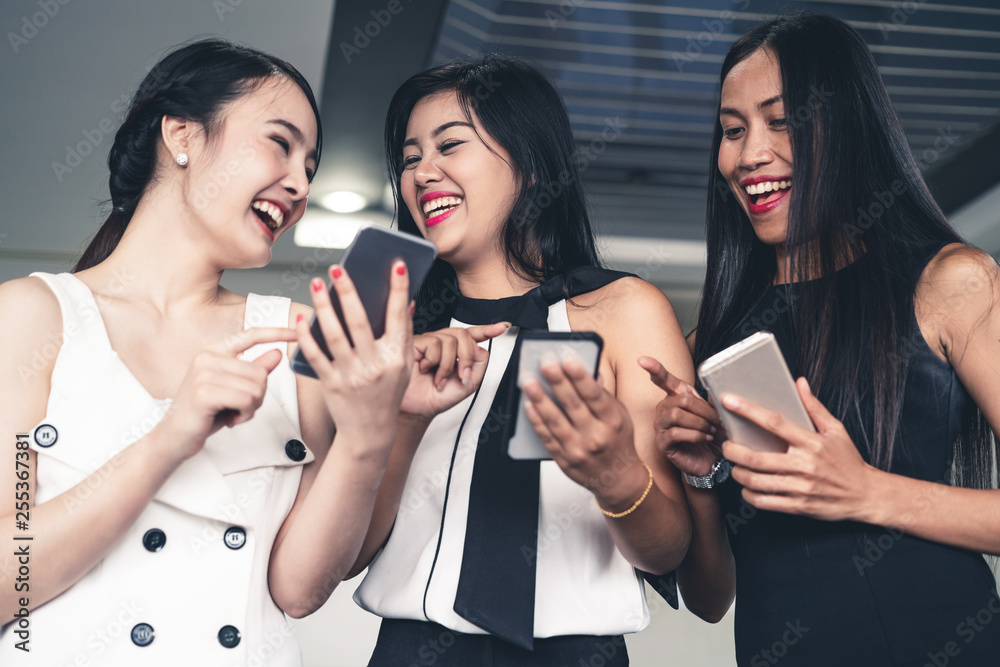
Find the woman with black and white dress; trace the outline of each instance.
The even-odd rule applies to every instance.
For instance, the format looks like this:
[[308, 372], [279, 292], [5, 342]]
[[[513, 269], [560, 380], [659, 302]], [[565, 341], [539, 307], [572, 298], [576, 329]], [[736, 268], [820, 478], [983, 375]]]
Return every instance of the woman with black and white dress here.
[[[371, 665], [406, 665], [433, 657], [436, 665], [480, 665], [488, 654], [496, 665], [588, 664], [596, 656], [609, 666], [629, 664], [622, 635], [643, 629], [650, 618], [638, 569], [659, 574], [673, 570], [686, 551], [690, 527], [677, 472], [654, 449], [652, 419], [659, 393], [636, 361], [641, 354], [661, 355], [674, 373], [692, 380], [693, 370], [678, 323], [668, 300], [657, 288], [635, 277], [601, 268], [584, 202], [570, 124], [559, 95], [537, 70], [513, 58], [491, 56], [444, 65], [413, 76], [396, 91], [386, 121], [386, 148], [401, 229], [434, 241], [440, 257], [417, 302], [417, 330], [435, 331], [441, 342], [419, 365], [473, 358], [472, 339], [461, 334], [465, 327], [502, 322], [510, 327], [489, 343], [489, 363], [479, 392], [432, 420], [411, 414], [410, 428], [401, 430], [377, 504], [373, 525], [355, 570], [371, 564], [355, 598], [361, 606], [384, 618]], [[596, 331], [605, 341], [597, 380], [576, 361], [550, 362], [542, 370], [564, 409], [557, 407], [532, 379], [524, 383], [527, 414], [553, 459], [539, 463], [509, 459], [503, 435], [511, 414], [506, 403], [517, 370], [509, 361], [520, 331]]]

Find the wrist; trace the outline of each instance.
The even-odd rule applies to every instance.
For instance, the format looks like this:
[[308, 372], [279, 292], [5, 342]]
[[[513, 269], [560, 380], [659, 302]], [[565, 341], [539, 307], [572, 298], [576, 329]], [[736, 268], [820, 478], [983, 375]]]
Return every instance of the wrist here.
[[430, 424], [434, 417], [415, 413], [411, 413], [400, 411], [398, 419], [398, 423], [401, 428], [410, 429], [418, 429], [425, 430]]
[[893, 482], [894, 476], [866, 463], [863, 474], [859, 481], [859, 496], [854, 510], [847, 519], [880, 526], [894, 525], [899, 523], [900, 518], [893, 506], [893, 500], [897, 497]]
[[692, 475], [682, 471], [682, 476], [687, 488], [703, 490], [713, 489], [729, 479], [732, 467], [729, 461], [720, 456], [712, 465], [708, 473], [704, 475]]
[[158, 428], [154, 428], [142, 439], [126, 450], [131, 455], [137, 455], [140, 461], [144, 461], [143, 467], [148, 470], [155, 471], [162, 471], [163, 481], [185, 462], [200, 450], [200, 446], [190, 446], [180, 443], [182, 439], [168, 431]]
[[388, 422], [372, 426], [363, 424], [358, 425], [349, 423], [342, 426], [338, 425], [334, 435], [331, 451], [340, 451], [358, 463], [373, 461], [378, 465], [384, 465], [394, 444], [397, 432], [397, 425]]
[[148, 433], [142, 440], [147, 446], [149, 453], [156, 458], [159, 463], [176, 468], [195, 455], [204, 445], [206, 438], [194, 436], [170, 428], [170, 419], [172, 415], [168, 412], [157, 426]]
[[617, 518], [633, 511], [646, 500], [654, 485], [652, 471], [645, 463], [638, 461], [636, 465], [631, 466], [616, 477], [615, 481], [610, 485], [603, 485], [593, 490], [598, 507], [607, 516]]

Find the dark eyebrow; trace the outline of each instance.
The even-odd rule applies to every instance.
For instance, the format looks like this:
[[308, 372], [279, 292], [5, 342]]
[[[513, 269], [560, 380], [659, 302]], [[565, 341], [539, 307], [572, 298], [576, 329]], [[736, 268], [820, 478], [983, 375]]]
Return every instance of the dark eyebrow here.
[[[762, 110], [779, 102], [783, 99], [782, 95], [777, 95], [763, 101], [757, 105], [757, 108]], [[725, 107], [720, 108], [719, 115], [728, 115], [743, 116], [740, 112], [732, 108]]]
[[757, 105], [759, 109], [763, 109], [776, 103], [780, 102], [782, 99], [782, 95], [779, 94], [764, 101]]
[[[450, 128], [458, 126], [464, 126], [475, 130], [472, 124], [465, 121], [451, 121], [440, 126], [432, 132], [432, 137], [436, 137]], [[418, 144], [418, 140], [415, 138], [410, 138], [403, 142], [403, 147], [405, 147]]]
[[[301, 144], [307, 144], [303, 133], [297, 126], [290, 122], [283, 119], [272, 119], [266, 122], [276, 124], [286, 128], [291, 134], [295, 141]], [[308, 158], [315, 160], [316, 158], [316, 152], [313, 148], [307, 155]]]

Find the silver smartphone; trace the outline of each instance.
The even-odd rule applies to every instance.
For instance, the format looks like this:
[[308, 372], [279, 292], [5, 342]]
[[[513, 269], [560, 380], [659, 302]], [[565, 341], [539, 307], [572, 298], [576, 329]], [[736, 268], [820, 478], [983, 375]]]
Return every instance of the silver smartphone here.
[[525, 413], [521, 389], [523, 380], [530, 375], [536, 377], [547, 395], [559, 404], [551, 388], [541, 373], [541, 364], [548, 358], [553, 357], [559, 361], [574, 356], [596, 378], [603, 341], [598, 334], [591, 332], [567, 332], [525, 331], [520, 333], [520, 340], [514, 352], [518, 360], [517, 390], [507, 414], [516, 414], [513, 432], [508, 431], [508, 454], [512, 459], [533, 460], [552, 459]]
[[786, 452], [787, 443], [758, 425], [729, 411], [721, 404], [720, 396], [727, 393], [737, 395], [763, 408], [780, 414], [792, 424], [816, 432], [801, 400], [774, 335], [769, 332], [758, 332], [705, 360], [698, 369], [699, 378], [712, 397], [730, 440], [761, 451]]
[[[340, 264], [351, 278], [367, 314], [374, 336], [379, 339], [384, 333], [392, 264], [399, 258], [406, 263], [409, 276], [409, 291], [410, 301], [414, 299], [436, 256], [436, 248], [433, 243], [413, 235], [377, 226], [361, 228], [343, 255]], [[315, 378], [314, 371], [299, 347], [291, 359], [291, 367], [297, 373]], [[328, 358], [332, 358], [318, 321], [314, 314], [310, 327], [313, 337]], [[351, 335], [347, 331], [339, 299], [331, 284], [329, 291], [332, 306], [349, 340]]]

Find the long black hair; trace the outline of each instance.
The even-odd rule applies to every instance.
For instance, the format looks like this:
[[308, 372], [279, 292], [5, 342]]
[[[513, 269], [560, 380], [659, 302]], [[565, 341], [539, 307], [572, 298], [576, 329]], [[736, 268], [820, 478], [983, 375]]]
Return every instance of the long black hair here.
[[286, 61], [252, 48], [213, 38], [198, 41], [176, 49], [161, 59], [146, 75], [133, 96], [125, 119], [117, 132], [108, 156], [109, 182], [112, 211], [92, 240], [75, 266], [74, 273], [89, 268], [105, 260], [118, 245], [146, 189], [155, 177], [162, 117], [171, 116], [201, 124], [209, 136], [221, 123], [220, 112], [224, 106], [246, 94], [273, 77], [286, 77], [301, 88], [313, 110], [317, 125], [317, 165], [321, 151], [322, 137], [319, 111], [312, 89], [301, 73]]
[[[858, 445], [878, 468], [889, 469], [898, 432], [908, 360], [915, 280], [912, 272], [937, 248], [961, 240], [931, 196], [912, 155], [873, 58], [861, 36], [844, 22], [822, 13], [804, 12], [781, 16], [758, 26], [734, 42], [723, 63], [719, 85], [735, 65], [763, 48], [777, 59], [781, 73], [783, 101], [792, 151], [792, 182], [785, 249], [790, 259], [789, 276], [795, 283], [791, 311], [803, 369], [813, 389], [824, 395], [832, 412], [842, 420], [862, 414], [861, 404], [873, 403], [874, 420]], [[776, 277], [775, 249], [758, 240], [747, 217], [716, 165], [722, 138], [721, 124], [715, 124], [707, 210], [708, 264], [697, 329], [694, 358], [697, 365], [731, 339]], [[993, 467], [992, 449], [986, 446], [989, 432], [979, 411], [968, 417], [957, 453], [957, 482], [983, 487]], [[871, 376], [860, 376], [865, 360], [870, 358]], [[852, 270], [838, 272], [847, 263]]]
[[[518, 184], [518, 193], [497, 240], [513, 273], [536, 284], [575, 267], [600, 264], [586, 206], [570, 123], [562, 99], [550, 82], [534, 67], [514, 57], [492, 54], [481, 57], [447, 63], [414, 75], [400, 86], [390, 102], [385, 125], [385, 146], [387, 167], [393, 191], [399, 230], [420, 236], [420, 231], [401, 196], [399, 179], [403, 171], [403, 145], [411, 112], [420, 99], [440, 93], [454, 92], [469, 122], [482, 129], [509, 153]], [[455, 272], [445, 261], [437, 260], [418, 296], [416, 324], [418, 331], [439, 323], [458, 290]]]

